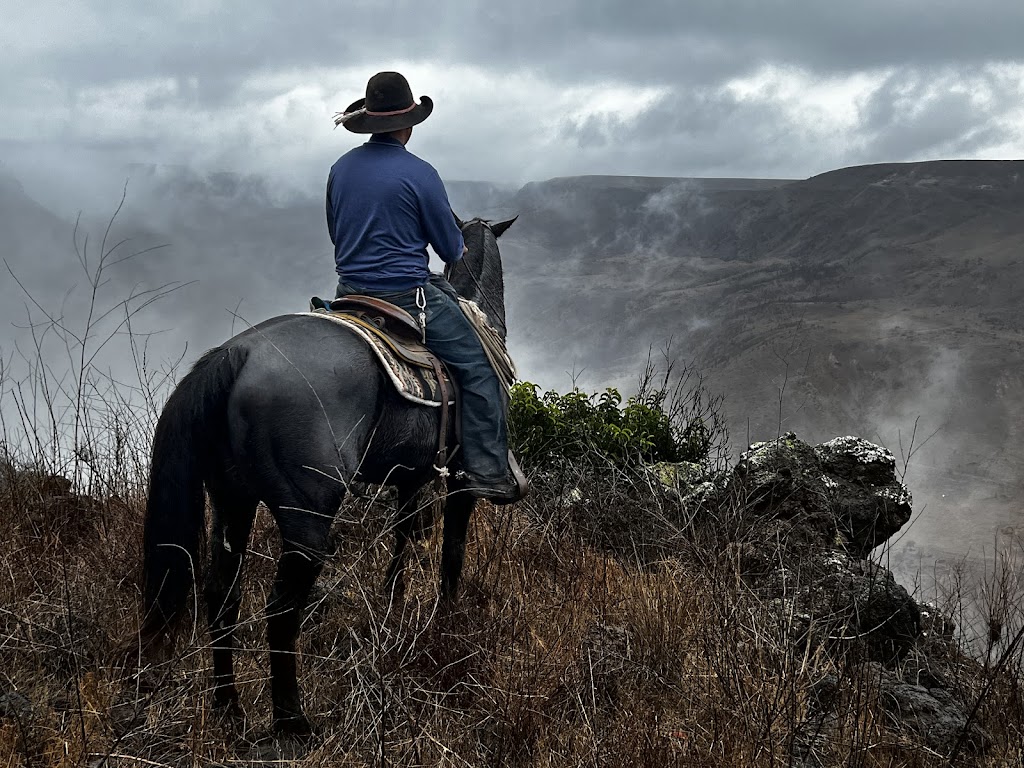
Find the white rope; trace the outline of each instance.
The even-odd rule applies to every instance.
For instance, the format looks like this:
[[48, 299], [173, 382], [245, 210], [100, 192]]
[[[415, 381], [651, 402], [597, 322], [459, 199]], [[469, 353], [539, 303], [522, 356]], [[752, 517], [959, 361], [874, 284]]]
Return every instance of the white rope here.
[[475, 302], [460, 297], [459, 304], [461, 309], [473, 327], [479, 339], [490, 362], [507, 394], [517, 379], [516, 367], [508, 352], [505, 342], [489, 322], [486, 315]]
[[367, 111], [366, 106], [357, 110], [351, 112], [341, 113], [335, 113], [333, 119], [336, 127], [344, 124], [355, 117], [366, 113]]

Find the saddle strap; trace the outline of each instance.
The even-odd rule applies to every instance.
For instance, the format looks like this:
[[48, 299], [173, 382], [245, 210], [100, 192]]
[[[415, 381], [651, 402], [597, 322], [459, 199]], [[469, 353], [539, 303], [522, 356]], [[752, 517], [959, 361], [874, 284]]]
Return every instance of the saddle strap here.
[[439, 473], [439, 480], [448, 476], [447, 464], [449, 459], [447, 448], [447, 433], [449, 418], [449, 397], [446, 379], [441, 368], [439, 358], [433, 355], [429, 358], [438, 382], [440, 397], [440, 423], [438, 451], [434, 465], [434, 469]]

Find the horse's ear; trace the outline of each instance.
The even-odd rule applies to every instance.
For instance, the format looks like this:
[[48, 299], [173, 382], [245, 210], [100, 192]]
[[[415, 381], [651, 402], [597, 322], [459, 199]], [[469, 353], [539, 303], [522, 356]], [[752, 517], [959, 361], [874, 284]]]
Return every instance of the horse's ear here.
[[490, 227], [496, 238], [500, 237], [518, 218], [518, 215], [509, 220], [492, 225]]
[[452, 213], [456, 223], [460, 230], [464, 228], [465, 224], [452, 209]]

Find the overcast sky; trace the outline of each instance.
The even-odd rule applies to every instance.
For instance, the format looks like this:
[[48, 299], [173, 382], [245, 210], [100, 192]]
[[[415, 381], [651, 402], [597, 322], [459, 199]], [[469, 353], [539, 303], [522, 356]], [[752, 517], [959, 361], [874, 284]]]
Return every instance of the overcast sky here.
[[433, 96], [436, 111], [417, 131], [410, 148], [433, 163], [445, 178], [520, 182], [574, 174], [800, 177], [851, 164], [938, 158], [1024, 158], [1024, 5], [1023, 0], [720, 0], [616, 2], [605, 0], [519, 0], [514, 4], [450, 0], [442, 2], [189, 0], [174, 3], [47, 0], [2, 0], [0, 16], [0, 159], [14, 172], [73, 186], [99, 167], [118, 174], [127, 162], [150, 162], [268, 174], [284, 186], [318, 191], [334, 158], [363, 139], [332, 126], [331, 115], [362, 95], [369, 75], [392, 68], [407, 74], [415, 93]]

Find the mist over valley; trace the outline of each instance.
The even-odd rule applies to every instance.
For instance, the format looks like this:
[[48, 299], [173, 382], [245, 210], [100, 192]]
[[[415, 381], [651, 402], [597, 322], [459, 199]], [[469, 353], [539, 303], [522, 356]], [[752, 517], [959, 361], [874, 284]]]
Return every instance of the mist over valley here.
[[[1001, 528], [1021, 526], [1024, 402], [1024, 315], [1020, 307], [1024, 237], [1024, 163], [1011, 161], [948, 161], [851, 167], [801, 180], [590, 176], [559, 178], [518, 186], [449, 180], [449, 197], [460, 216], [520, 217], [503, 239], [510, 347], [523, 379], [564, 391], [574, 382], [589, 392], [613, 385], [629, 393], [649, 354], [670, 356], [703, 372], [713, 392], [723, 392], [734, 454], [751, 442], [791, 431], [811, 443], [851, 433], [890, 447], [901, 465], [917, 427], [907, 477], [919, 518], [896, 546], [905, 563], [984, 551]], [[230, 335], [275, 314], [304, 310], [309, 296], [333, 294], [333, 259], [320, 196], [282, 192], [264, 177], [200, 173], [183, 166], [135, 166], [128, 169], [125, 199], [108, 241], [130, 240], [121, 253], [166, 246], [111, 267], [102, 295], [119, 300], [139, 291], [187, 283], [139, 313], [132, 330], [151, 333], [149, 359], [192, 361]], [[74, 217], [69, 206], [37, 203], [13, 175], [0, 175], [0, 218], [5, 262], [38, 304], [72, 317], [84, 307], [86, 284], [73, 248]], [[4, 356], [16, 364], [15, 345], [26, 346], [26, 305], [39, 321], [40, 312], [8, 274], [0, 290]], [[95, 253], [119, 196], [80, 200], [79, 243]], [[106, 363], [118, 370], [125, 349], [112, 346]]]

